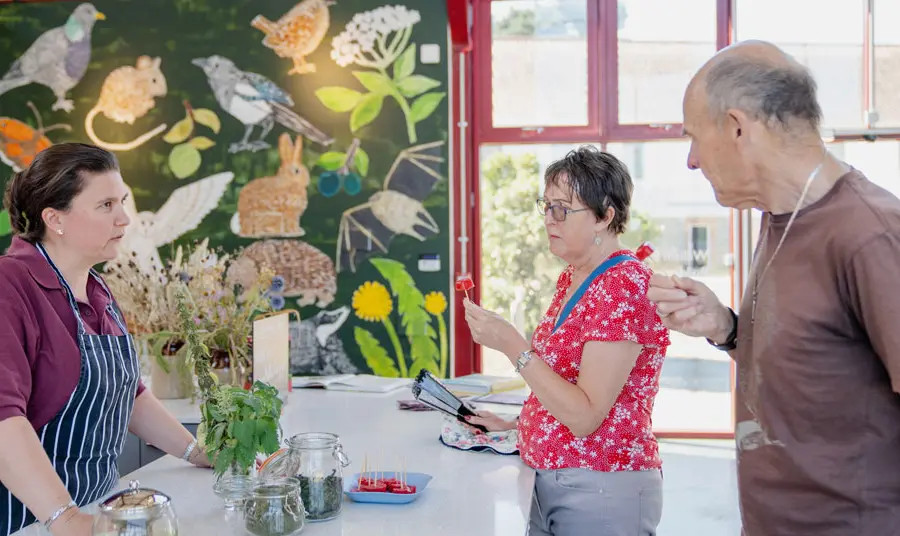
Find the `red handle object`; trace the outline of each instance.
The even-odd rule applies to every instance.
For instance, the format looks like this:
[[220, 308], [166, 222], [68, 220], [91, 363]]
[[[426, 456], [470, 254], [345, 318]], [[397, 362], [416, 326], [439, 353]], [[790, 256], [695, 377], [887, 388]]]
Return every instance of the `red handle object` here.
[[638, 260], [643, 261], [648, 258], [653, 254], [655, 250], [650, 242], [644, 242], [637, 248], [636, 252], [636, 256]]
[[456, 291], [465, 293], [467, 300], [468, 298], [468, 290], [473, 289], [474, 287], [474, 283], [470, 275], [467, 274], [458, 276], [455, 283], [455, 287]]
[[474, 288], [474, 284], [470, 276], [466, 275], [464, 276], [459, 276], [456, 281], [455, 286], [457, 291], [466, 291]]

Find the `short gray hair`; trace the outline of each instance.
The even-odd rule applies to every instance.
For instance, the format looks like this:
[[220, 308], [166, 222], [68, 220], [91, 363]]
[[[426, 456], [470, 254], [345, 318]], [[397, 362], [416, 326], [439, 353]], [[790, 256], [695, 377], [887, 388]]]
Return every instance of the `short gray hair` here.
[[709, 111], [718, 122], [730, 108], [740, 109], [755, 119], [766, 122], [771, 126], [779, 126], [785, 131], [790, 131], [802, 124], [817, 132], [823, 115], [817, 99], [817, 83], [807, 68], [796, 62], [786, 63], [766, 61], [756, 58], [734, 56], [722, 59], [709, 69], [705, 78], [705, 82]]

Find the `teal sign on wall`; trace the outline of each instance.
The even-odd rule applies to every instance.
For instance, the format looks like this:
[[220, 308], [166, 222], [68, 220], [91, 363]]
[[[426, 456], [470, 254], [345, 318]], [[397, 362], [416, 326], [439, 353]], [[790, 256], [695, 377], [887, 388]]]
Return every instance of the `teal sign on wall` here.
[[[385, 375], [410, 375], [425, 367], [444, 374], [449, 370], [448, 314], [450, 225], [449, 213], [447, 20], [443, 2], [413, 0], [384, 6], [374, 0], [158, 0], [96, 0], [92, 3], [60, 2], [0, 6], [0, 185], [49, 144], [70, 141], [91, 142], [115, 151], [138, 211], [122, 250], [147, 271], [169, 258], [174, 247], [203, 240], [241, 257], [232, 278], [251, 278], [263, 262], [274, 269], [283, 284], [272, 300], [277, 307], [299, 309], [303, 321], [293, 327], [292, 367], [297, 374], [373, 371]], [[6, 214], [0, 214], [0, 251], [8, 247], [10, 232]]]

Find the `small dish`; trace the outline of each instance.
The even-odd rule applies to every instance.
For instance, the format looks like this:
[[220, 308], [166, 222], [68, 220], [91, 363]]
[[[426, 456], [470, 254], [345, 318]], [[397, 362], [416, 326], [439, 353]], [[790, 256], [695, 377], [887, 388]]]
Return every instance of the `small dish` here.
[[[413, 502], [424, 492], [433, 476], [423, 473], [407, 472], [405, 476], [406, 485], [415, 486], [415, 493], [368, 492], [364, 491], [358, 491], [358, 484], [361, 476], [358, 472], [350, 478], [345, 478], [344, 485], [344, 492], [353, 502], [388, 504], [405, 504]], [[377, 478], [387, 480], [401, 478], [405, 475], [398, 472], [379, 472]], [[364, 479], [370, 476], [375, 476], [375, 473], [366, 473], [362, 475]]]

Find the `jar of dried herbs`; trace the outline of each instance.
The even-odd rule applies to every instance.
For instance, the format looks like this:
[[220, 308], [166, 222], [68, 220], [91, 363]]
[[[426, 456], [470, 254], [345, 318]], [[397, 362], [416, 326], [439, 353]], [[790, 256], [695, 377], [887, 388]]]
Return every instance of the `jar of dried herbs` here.
[[299, 534], [305, 526], [306, 514], [301, 496], [299, 479], [290, 477], [269, 479], [258, 482], [254, 487], [249, 497], [244, 501], [244, 523], [246, 531], [250, 534], [256, 536], [287, 536]]
[[329, 433], [302, 433], [291, 437], [288, 442], [288, 449], [280, 455], [273, 456], [261, 473], [260, 477], [279, 476], [288, 476], [295, 477], [300, 481], [301, 496], [309, 521], [324, 521], [336, 518], [341, 513], [343, 501], [343, 469], [351, 463], [343, 451], [339, 436]]

